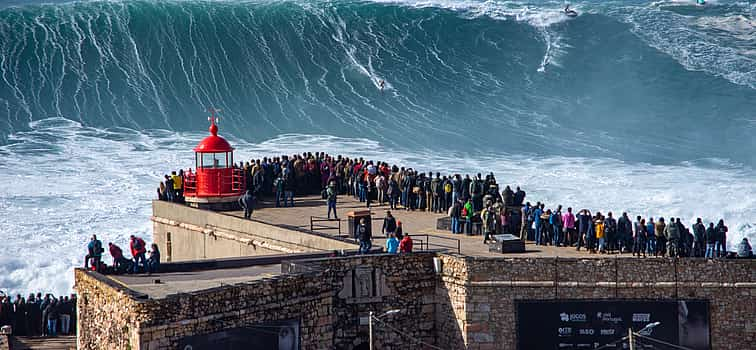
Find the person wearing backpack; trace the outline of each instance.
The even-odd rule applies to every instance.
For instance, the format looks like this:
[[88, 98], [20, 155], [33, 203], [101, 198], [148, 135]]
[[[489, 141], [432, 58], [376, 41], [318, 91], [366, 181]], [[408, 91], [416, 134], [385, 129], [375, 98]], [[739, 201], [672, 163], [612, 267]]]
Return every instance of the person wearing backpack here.
[[472, 198], [472, 202], [474, 210], [477, 211], [482, 209], [482, 190], [483, 182], [481, 178], [481, 174], [480, 173], [471, 181], [469, 190], [471, 194]]
[[449, 215], [451, 219], [451, 233], [456, 234], [462, 233], [460, 222], [461, 215], [462, 211], [462, 206], [460, 202], [456, 200], [452, 205], [449, 210]]
[[138, 268], [139, 270], [140, 260], [143, 267], [146, 268], [146, 246], [144, 240], [131, 234], [130, 239], [130, 247], [134, 262], [132, 273], [137, 273]]
[[442, 212], [446, 212], [453, 203], [452, 199], [453, 187], [451, 179], [445, 176], [444, 175], [443, 182], [443, 190], [444, 194], [442, 200]]
[[252, 214], [254, 210], [254, 206], [255, 198], [250, 190], [246, 190], [244, 195], [240, 196], [237, 202], [244, 211], [244, 219], [250, 219]]
[[465, 219], [465, 231], [467, 235], [472, 235], [472, 231], [474, 211], [472, 201], [469, 197], [462, 209], [461, 214]]
[[336, 209], [337, 193], [334, 182], [330, 182], [326, 190], [327, 204], [328, 208], [327, 213], [327, 218], [330, 219], [331, 211], [333, 211], [335, 221], [338, 220], [338, 217]]
[[430, 182], [430, 192], [432, 196], [429, 211], [436, 213], [440, 212], [440, 200], [443, 193], [442, 188], [442, 184], [440, 176], [440, 173], [437, 172], [435, 177]]

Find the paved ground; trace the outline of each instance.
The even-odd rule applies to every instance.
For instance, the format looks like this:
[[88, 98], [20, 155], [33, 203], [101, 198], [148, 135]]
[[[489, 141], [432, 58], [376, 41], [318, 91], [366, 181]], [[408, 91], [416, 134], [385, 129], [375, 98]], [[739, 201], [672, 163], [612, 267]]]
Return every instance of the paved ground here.
[[[483, 244], [482, 236], [475, 236], [455, 235], [447, 231], [436, 230], [436, 223], [437, 219], [446, 215], [417, 211], [406, 211], [400, 209], [391, 212], [403, 224], [404, 232], [413, 235], [420, 235], [415, 240], [430, 241], [430, 248], [453, 247], [456, 252], [457, 243], [456, 239], [460, 241], [461, 253], [473, 256], [503, 256], [499, 253], [492, 253], [488, 251], [488, 246]], [[311, 217], [325, 217], [327, 213], [326, 203], [318, 196], [310, 196], [295, 199], [295, 208], [275, 208], [271, 201], [262, 201], [253, 215], [257, 219], [267, 222], [289, 225], [309, 230]], [[538, 246], [530, 242], [526, 242], [526, 253], [509, 254], [505, 256], [578, 257], [587, 257], [630, 256], [630, 254], [590, 254], [582, 249], [579, 253], [575, 248], [546, 246]], [[340, 196], [337, 206], [342, 228], [342, 237], [347, 237], [347, 211], [366, 210], [365, 203], [361, 203], [350, 196]], [[385, 239], [381, 237], [382, 218], [385, 217], [388, 205], [381, 206], [373, 205], [371, 209], [373, 220], [372, 224], [375, 241], [374, 245], [385, 245]], [[315, 223], [314, 230], [323, 233], [338, 235], [338, 221], [328, 221]], [[243, 212], [231, 212], [232, 215], [243, 216]]]
[[261, 265], [231, 269], [218, 269], [160, 274], [110, 275], [109, 277], [135, 291], [148, 294], [150, 298], [159, 299], [171, 294], [186, 293], [226, 285], [256, 280], [281, 274], [281, 264]]
[[10, 339], [11, 350], [25, 350], [29, 349], [38, 350], [71, 350], [76, 349], [76, 336], [63, 336], [51, 338], [39, 337], [17, 337], [15, 336]]

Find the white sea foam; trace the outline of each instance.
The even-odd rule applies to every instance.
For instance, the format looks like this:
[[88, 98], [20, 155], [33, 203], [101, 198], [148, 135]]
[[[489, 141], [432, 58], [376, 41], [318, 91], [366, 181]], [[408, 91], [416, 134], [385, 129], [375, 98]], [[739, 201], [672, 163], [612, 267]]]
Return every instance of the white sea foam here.
[[[0, 166], [0, 174], [9, 185], [0, 187], [0, 235], [0, 290], [23, 293], [41, 291], [59, 293], [69, 292], [73, 281], [72, 267], [82, 264], [89, 236], [95, 234], [106, 243], [112, 241], [125, 248], [129, 234], [141, 235], [151, 242], [150, 201], [163, 174], [173, 169], [192, 166], [192, 148], [205, 134], [185, 134], [158, 130], [139, 132], [123, 128], [104, 130], [84, 127], [69, 120], [54, 118], [31, 123], [31, 131], [12, 134], [12, 144], [0, 147], [0, 153], [4, 160]], [[493, 171], [501, 183], [520, 185], [528, 192], [528, 200], [618, 212], [626, 210], [633, 215], [683, 217], [688, 224], [697, 215], [709, 222], [724, 217], [731, 230], [730, 249], [744, 236], [756, 238], [756, 183], [752, 170], [720, 160], [700, 160], [671, 166], [627, 163], [618, 160], [554, 157], [528, 157], [503, 154], [489, 158], [459, 157], [427, 150], [415, 152], [388, 149], [376, 141], [320, 136], [287, 134], [257, 143], [230, 140], [237, 149], [237, 159], [313, 151], [358, 156], [412, 166], [422, 170], [448, 169], [459, 172]]]

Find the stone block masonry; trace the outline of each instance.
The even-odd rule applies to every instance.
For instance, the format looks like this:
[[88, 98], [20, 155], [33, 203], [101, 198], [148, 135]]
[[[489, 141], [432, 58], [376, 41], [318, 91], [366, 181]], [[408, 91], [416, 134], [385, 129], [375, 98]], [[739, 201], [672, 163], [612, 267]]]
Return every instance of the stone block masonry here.
[[[296, 319], [300, 325], [301, 349], [355, 349], [366, 345], [368, 327], [359, 321], [371, 311], [379, 313], [398, 308], [400, 313], [384, 317], [386, 324], [399, 332], [380, 324], [376, 326], [375, 349], [423, 349], [421, 342], [445, 349], [517, 349], [517, 323], [515, 306], [518, 300], [649, 300], [703, 299], [709, 302], [711, 349], [752, 349], [756, 331], [756, 260], [740, 260], [600, 258], [481, 258], [450, 254], [428, 252], [398, 255], [382, 254], [363, 256], [300, 260], [282, 263], [285, 274], [271, 278], [154, 299], [136, 293], [104, 276], [80, 270], [76, 270], [76, 287], [79, 294], [79, 349], [175, 349], [183, 337], [208, 335], [220, 331], [272, 321]], [[434, 269], [434, 258], [441, 259], [440, 275]]]

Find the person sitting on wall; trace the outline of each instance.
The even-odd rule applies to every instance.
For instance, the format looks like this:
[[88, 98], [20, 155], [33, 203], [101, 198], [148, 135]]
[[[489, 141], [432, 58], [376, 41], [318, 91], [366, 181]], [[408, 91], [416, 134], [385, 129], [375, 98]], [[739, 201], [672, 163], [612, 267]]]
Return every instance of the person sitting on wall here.
[[742, 241], [739, 243], [737, 251], [737, 257], [740, 258], [752, 258], [753, 256], [752, 248], [747, 238], [744, 237]]
[[149, 274], [158, 272], [160, 264], [160, 252], [157, 244], [153, 243], [149, 252], [149, 257], [147, 260], [147, 273]]
[[391, 233], [389, 238], [387, 239], [386, 244], [386, 248], [388, 253], [395, 254], [398, 252], [399, 245], [400, 243], [395, 234]]
[[123, 256], [122, 249], [114, 243], [110, 242], [109, 245], [109, 251], [113, 259], [113, 266], [114, 272], [118, 274], [127, 272], [132, 270], [132, 262], [128, 259]]
[[409, 234], [406, 234], [399, 244], [399, 249], [400, 253], [411, 253], [413, 248], [413, 242]]

